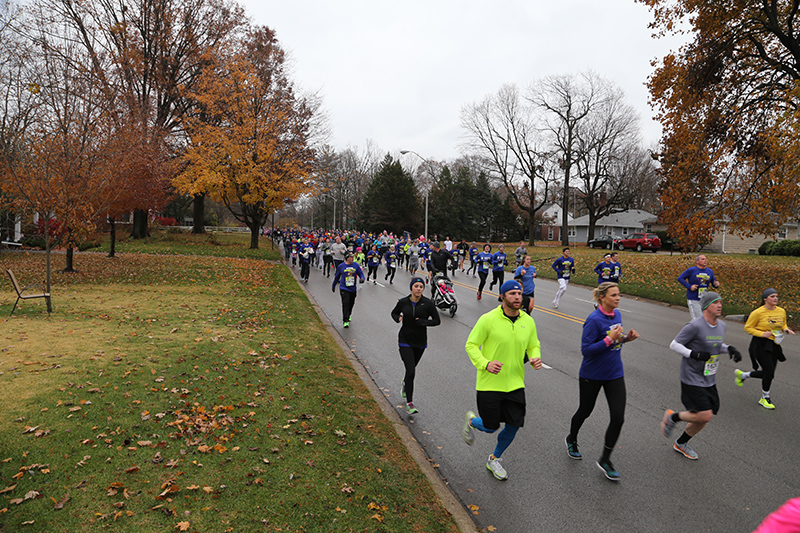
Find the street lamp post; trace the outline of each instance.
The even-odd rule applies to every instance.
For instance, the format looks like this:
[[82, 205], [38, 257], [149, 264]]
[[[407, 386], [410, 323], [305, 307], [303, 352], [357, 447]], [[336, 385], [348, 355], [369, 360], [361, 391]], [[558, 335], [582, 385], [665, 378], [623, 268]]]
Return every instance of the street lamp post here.
[[[430, 186], [426, 186], [425, 191], [425, 214], [424, 235], [427, 240], [428, 238], [428, 210], [429, 190]], [[422, 159], [422, 161], [427, 163], [430, 162], [416, 152], [412, 150], [401, 150], [399, 154], [405, 155], [411, 153]]]

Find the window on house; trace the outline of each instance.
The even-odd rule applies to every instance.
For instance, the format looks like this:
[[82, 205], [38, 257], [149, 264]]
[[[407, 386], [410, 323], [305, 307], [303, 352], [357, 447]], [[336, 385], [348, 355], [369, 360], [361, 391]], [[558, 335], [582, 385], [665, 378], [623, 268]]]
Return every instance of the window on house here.
[[645, 231], [647, 232], [651, 232], [652, 230], [652, 225], [650, 224], [646, 224], [645, 227]]
[[554, 234], [553, 227], [551, 226], [549, 227], [548, 228], [548, 240], [553, 240], [554, 236]]
[[628, 228], [623, 228], [621, 229], [621, 233], [623, 236], [627, 236], [628, 234]]
[[568, 236], [571, 237], [575, 237], [576, 235], [576, 228], [574, 227], [569, 227]]
[[777, 238], [778, 240], [782, 240], [787, 238], [787, 228], [783, 227], [778, 230], [777, 234]]

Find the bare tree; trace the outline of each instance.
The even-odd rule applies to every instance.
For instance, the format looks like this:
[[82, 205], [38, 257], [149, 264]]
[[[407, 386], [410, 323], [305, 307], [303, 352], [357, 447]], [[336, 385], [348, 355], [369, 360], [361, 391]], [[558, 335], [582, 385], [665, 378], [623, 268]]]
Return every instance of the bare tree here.
[[379, 151], [372, 141], [368, 141], [363, 153], [356, 148], [349, 147], [339, 153], [329, 145], [321, 147], [318, 151], [312, 188], [312, 208], [319, 207], [320, 218], [324, 224], [330, 223], [331, 228], [346, 228], [349, 220], [358, 220], [360, 201], [366, 191], [370, 181], [377, 171], [380, 162]]
[[633, 108], [624, 102], [625, 96], [621, 89], [608, 84], [603, 87], [604, 96], [596, 102], [575, 132], [576, 142], [574, 162], [578, 177], [578, 187], [581, 193], [574, 198], [580, 201], [588, 212], [589, 221], [588, 239], [594, 238], [595, 223], [601, 217], [628, 209], [633, 201], [631, 184], [627, 179], [632, 154], [638, 151], [639, 143], [639, 129], [638, 116]]
[[490, 176], [501, 181], [515, 204], [529, 215], [529, 233], [532, 246], [535, 226], [535, 213], [548, 201], [552, 175], [546, 171], [550, 155], [543, 147], [544, 140], [535, 124], [535, 109], [522, 100], [515, 85], [505, 85], [494, 95], [489, 95], [481, 102], [465, 106], [461, 112], [461, 125], [468, 132], [464, 148], [477, 154]]
[[576, 77], [572, 75], [550, 76], [531, 85], [527, 98], [533, 105], [541, 111], [544, 128], [554, 149], [553, 153], [563, 173], [562, 222], [562, 245], [569, 246], [568, 225], [568, 218], [570, 191], [570, 179], [573, 168], [579, 158], [579, 129], [588, 118], [596, 106], [600, 105], [607, 98], [608, 83], [592, 73], [584, 73]]

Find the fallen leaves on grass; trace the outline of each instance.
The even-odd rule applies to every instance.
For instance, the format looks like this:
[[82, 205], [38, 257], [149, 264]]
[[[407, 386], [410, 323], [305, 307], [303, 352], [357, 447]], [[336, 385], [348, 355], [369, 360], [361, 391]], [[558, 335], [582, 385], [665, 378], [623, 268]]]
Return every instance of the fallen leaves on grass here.
[[66, 493], [64, 497], [59, 501], [55, 500], [57, 499], [51, 497], [51, 498], [54, 503], [54, 508], [55, 510], [59, 510], [63, 508], [66, 503], [70, 500], [70, 494]]

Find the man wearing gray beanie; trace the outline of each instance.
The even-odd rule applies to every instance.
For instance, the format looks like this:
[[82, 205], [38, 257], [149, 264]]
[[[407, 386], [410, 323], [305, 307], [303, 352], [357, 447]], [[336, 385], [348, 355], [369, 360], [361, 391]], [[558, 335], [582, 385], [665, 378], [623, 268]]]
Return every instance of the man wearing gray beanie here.
[[717, 292], [708, 291], [703, 293], [699, 299], [702, 315], [688, 323], [679, 333], [670, 345], [670, 349], [682, 355], [680, 371], [681, 389], [681, 400], [687, 410], [679, 412], [667, 409], [664, 414], [661, 424], [662, 434], [668, 438], [677, 422], [682, 421], [688, 422], [685, 430], [673, 445], [673, 449], [687, 458], [694, 460], [698, 459], [698, 454], [689, 446], [688, 441], [703, 429], [718, 411], [720, 403], [715, 379], [721, 353], [727, 353], [736, 362], [741, 361], [741, 354], [737, 349], [724, 343], [725, 323], [719, 319], [722, 312], [722, 299]]

